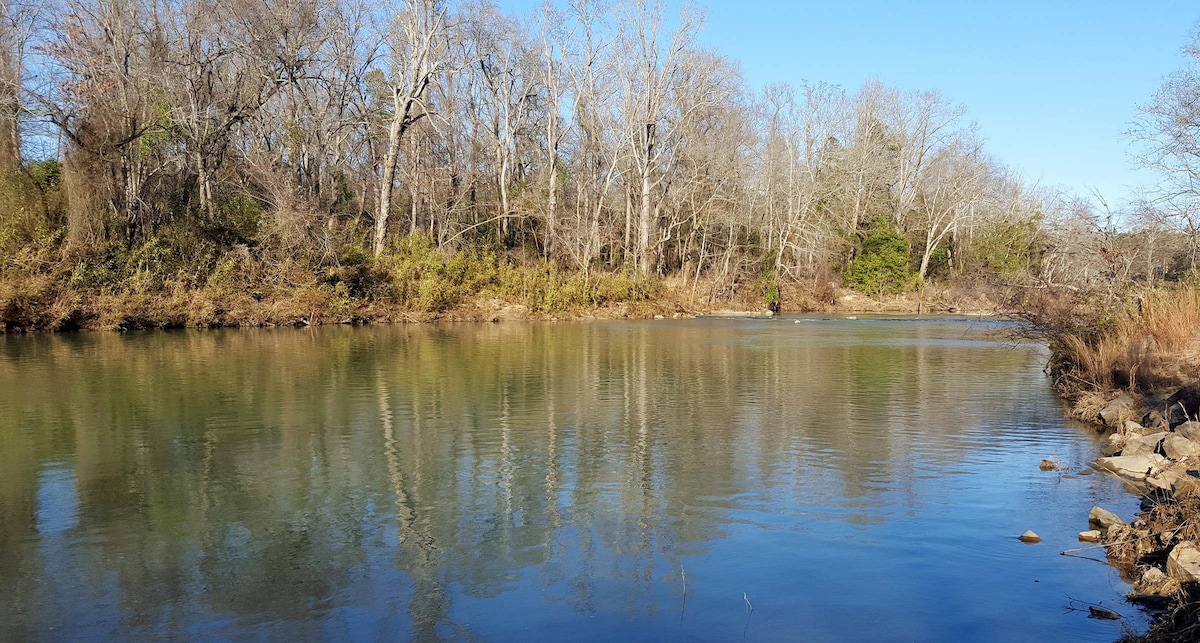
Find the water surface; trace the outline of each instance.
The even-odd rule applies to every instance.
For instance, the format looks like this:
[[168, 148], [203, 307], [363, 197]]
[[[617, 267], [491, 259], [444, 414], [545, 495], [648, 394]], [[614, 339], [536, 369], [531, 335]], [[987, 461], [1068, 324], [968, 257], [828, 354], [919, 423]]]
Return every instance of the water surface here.
[[[1137, 503], [1108, 478], [1038, 471], [1038, 460], [1053, 455], [1077, 473], [1096, 452], [1090, 432], [1067, 421], [1042, 372], [1043, 351], [1004, 339], [995, 323], [959, 320], [687, 320], [683, 321], [423, 326], [0, 337], [0, 638], [19, 640], [185, 639], [888, 641], [1113, 641], [1119, 627], [1070, 608], [1097, 602], [1144, 622], [1120, 597], [1127, 589], [1108, 566], [1057, 554], [1073, 546], [1093, 503], [1131, 515]], [[1014, 537], [1033, 528], [1046, 542], [1028, 547]]]

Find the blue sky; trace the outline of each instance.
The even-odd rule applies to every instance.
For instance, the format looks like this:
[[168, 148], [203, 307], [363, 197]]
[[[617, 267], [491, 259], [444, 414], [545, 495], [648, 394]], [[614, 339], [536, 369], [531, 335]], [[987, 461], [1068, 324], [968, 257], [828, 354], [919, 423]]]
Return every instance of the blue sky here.
[[[949, 100], [966, 105], [969, 118], [977, 122], [993, 156], [1020, 171], [1028, 181], [1067, 187], [1082, 194], [1094, 186], [1115, 205], [1136, 185], [1154, 180], [1152, 176], [1134, 172], [1125, 132], [1139, 102], [1145, 102], [1167, 74], [1185, 64], [1181, 50], [1200, 15], [1200, 3], [1180, 0], [1070, 1], [1049, 0], [935, 1], [860, 1], [713, 0], [696, 3], [708, 10], [708, 23], [701, 40], [728, 58], [739, 61], [748, 85], [756, 88], [771, 82], [824, 81], [854, 89], [871, 77], [905, 89], [939, 89]], [[540, 0], [499, 0], [499, 5], [519, 14], [541, 5]]]

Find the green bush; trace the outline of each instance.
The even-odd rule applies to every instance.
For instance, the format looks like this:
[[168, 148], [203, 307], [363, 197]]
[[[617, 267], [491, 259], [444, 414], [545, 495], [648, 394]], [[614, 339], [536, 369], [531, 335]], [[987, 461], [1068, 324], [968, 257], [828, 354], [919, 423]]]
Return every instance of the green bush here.
[[775, 313], [779, 313], [781, 308], [781, 289], [777, 275], [772, 272], [767, 272], [759, 276], [755, 283], [755, 289], [762, 293], [764, 303], [768, 309]]
[[469, 297], [496, 283], [499, 268], [497, 256], [489, 252], [460, 250], [446, 257], [428, 235], [419, 233], [395, 243], [376, 262], [391, 277], [391, 297], [409, 309], [425, 312], [444, 312], [462, 303]]
[[847, 283], [854, 288], [874, 296], [879, 296], [901, 292], [913, 285], [914, 276], [909, 264], [909, 244], [886, 219], [880, 218], [873, 225], [868, 235], [862, 239], [859, 251], [843, 275]]
[[982, 226], [973, 237], [970, 250], [974, 264], [988, 274], [998, 276], [1006, 280], [1017, 281], [1037, 275], [1040, 271], [1043, 252], [1043, 244], [1037, 223], [1033, 221], [997, 222]]
[[599, 304], [610, 302], [633, 302], [650, 300], [659, 294], [661, 283], [644, 275], [640, 275], [627, 270], [615, 273], [605, 273], [597, 276], [594, 281], [593, 302]]

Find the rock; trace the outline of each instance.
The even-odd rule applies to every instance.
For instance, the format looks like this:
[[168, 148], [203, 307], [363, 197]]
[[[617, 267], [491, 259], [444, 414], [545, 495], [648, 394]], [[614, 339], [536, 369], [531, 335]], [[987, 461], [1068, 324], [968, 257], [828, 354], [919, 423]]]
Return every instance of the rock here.
[[1200, 479], [1189, 476], [1183, 476], [1176, 481], [1173, 487], [1174, 497], [1179, 498], [1195, 498], [1200, 497]]
[[1181, 408], [1194, 417], [1200, 414], [1200, 385], [1194, 385], [1182, 388], [1165, 400], [1165, 404], [1172, 406], [1176, 406]]
[[1170, 426], [1166, 418], [1158, 411], [1150, 411], [1142, 418], [1141, 423], [1147, 429], [1155, 431], [1164, 431], [1169, 430]]
[[1185, 541], [1178, 544], [1172, 549], [1168, 556], [1166, 572], [1169, 576], [1183, 582], [1200, 582], [1200, 547], [1189, 541]]
[[1146, 478], [1146, 482], [1152, 490], [1157, 489], [1169, 495], [1173, 490], [1177, 492], [1181, 484], [1186, 484], [1186, 480], [1189, 476], [1188, 471], [1192, 465], [1193, 459], [1187, 459], [1180, 461], [1174, 461], [1168, 460], [1158, 467]]
[[1174, 429], [1174, 433], [1179, 436], [1195, 441], [1200, 441], [1200, 422], [1194, 421], [1189, 421], [1178, 426]]
[[1136, 403], [1133, 397], [1128, 394], [1123, 394], [1107, 403], [1099, 413], [1098, 417], [1106, 426], [1113, 427], [1121, 426], [1124, 420], [1131, 416]]
[[1037, 543], [1042, 541], [1041, 537], [1031, 530], [1028, 530], [1018, 537], [1018, 539], [1025, 543], [1032, 544]]
[[1146, 477], [1145, 482], [1152, 494], [1156, 491], [1170, 494], [1169, 493], [1173, 490], [1173, 486], [1177, 476], [1169, 472], [1164, 471]]
[[1162, 441], [1167, 437], [1168, 433], [1164, 432], [1158, 432], [1147, 435], [1134, 437], [1127, 437], [1126, 443], [1121, 453], [1126, 456], [1133, 456], [1145, 454], [1153, 454], [1157, 451]]
[[[1100, 452], [1102, 456], [1109, 457], [1121, 454], [1127, 441], [1126, 435], [1115, 431], [1107, 436], [1105, 443]], [[1133, 435], [1140, 435], [1138, 434], [1130, 434]]]
[[1126, 434], [1135, 435], [1142, 435], [1149, 432], [1154, 432], [1153, 430], [1149, 430], [1137, 422], [1130, 420], [1126, 420], [1122, 428], [1122, 432]]
[[1119, 620], [1123, 618], [1121, 615], [1111, 610], [1096, 606], [1089, 606], [1089, 617], [1094, 618], [1108, 620]]
[[1039, 464], [1040, 471], [1051, 471], [1056, 470], [1063, 467], [1057, 461], [1050, 459], [1042, 459]]
[[1151, 567], [1144, 571], [1140, 580], [1142, 584], [1150, 585], [1160, 583], [1168, 579], [1168, 575], [1157, 567]]
[[1130, 437], [1153, 434], [1168, 431], [1169, 427], [1167, 423], [1159, 417], [1158, 421], [1144, 425], [1131, 421], [1126, 422], [1123, 428], [1123, 433]]
[[1099, 530], [1092, 530], [1088, 531], [1080, 532], [1077, 539], [1082, 542], [1097, 543], [1101, 541], [1102, 537], [1102, 532]]
[[1167, 457], [1175, 460], [1179, 460], [1190, 457], [1200, 457], [1200, 443], [1182, 435], [1176, 434], [1170, 434], [1164, 440], [1162, 447], [1164, 453]]
[[1111, 473], [1123, 479], [1139, 483], [1144, 481], [1147, 475], [1166, 461], [1161, 455], [1153, 453], [1140, 455], [1127, 455], [1099, 458], [1093, 464], [1097, 469]]
[[1112, 527], [1126, 524], [1121, 518], [1114, 513], [1095, 505], [1089, 513], [1088, 519], [1089, 525], [1096, 529], [1103, 531], [1107, 531]]

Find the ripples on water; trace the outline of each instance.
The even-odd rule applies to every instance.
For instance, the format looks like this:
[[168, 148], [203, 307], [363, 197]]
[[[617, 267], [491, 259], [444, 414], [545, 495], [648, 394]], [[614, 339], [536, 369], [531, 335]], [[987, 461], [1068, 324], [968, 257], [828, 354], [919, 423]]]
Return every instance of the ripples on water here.
[[[946, 320], [782, 320], [516, 324], [0, 337], [0, 638], [101, 639], [142, 637], [533, 640], [1113, 640], [1117, 626], [1066, 610], [1070, 597], [1111, 607], [1143, 622], [1120, 598], [1125, 589], [1108, 566], [1056, 555], [1075, 543], [1093, 503], [1131, 514], [1136, 503], [1107, 478], [1040, 472], [1037, 461], [1051, 454], [1078, 471], [1097, 449], [1087, 430], [1067, 423], [1041, 372], [1042, 351], [1005, 340], [995, 323]], [[1014, 536], [1031, 527], [1046, 541], [1025, 547]]]

